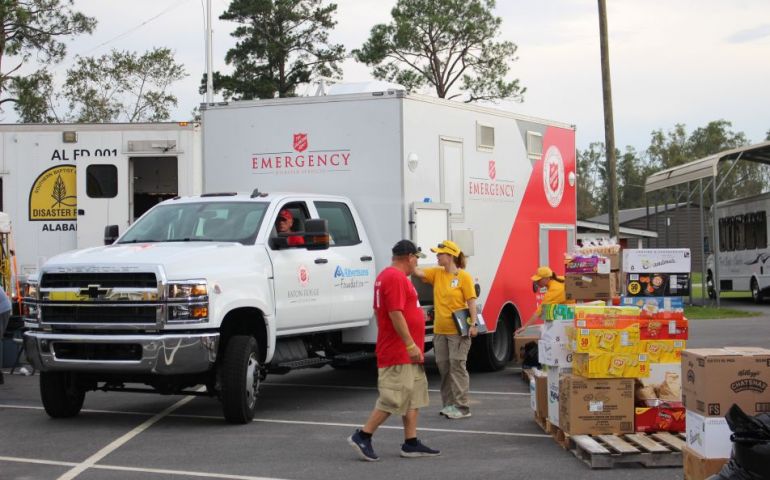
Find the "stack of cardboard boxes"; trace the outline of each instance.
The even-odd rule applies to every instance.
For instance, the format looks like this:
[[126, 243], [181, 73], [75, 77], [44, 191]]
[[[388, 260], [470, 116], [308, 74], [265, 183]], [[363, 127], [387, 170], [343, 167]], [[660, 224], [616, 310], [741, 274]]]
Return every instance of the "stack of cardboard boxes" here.
[[683, 398], [686, 409], [687, 435], [687, 446], [684, 452], [685, 480], [700, 480], [718, 472], [730, 456], [732, 448], [730, 429], [724, 416], [732, 405], [736, 404], [750, 416], [770, 412], [770, 350], [760, 348], [738, 347], [717, 348], [685, 350], [682, 354], [682, 368], [685, 378], [683, 389]]
[[[546, 393], [539, 391], [537, 382], [533, 383], [533, 395], [548, 400], [547, 420], [570, 434], [616, 434], [659, 431], [684, 431], [685, 410], [681, 403], [681, 370], [679, 362], [688, 334], [687, 321], [684, 317], [681, 297], [632, 297], [623, 305], [609, 306], [601, 300], [617, 298], [610, 279], [607, 288], [593, 288], [603, 283], [605, 277], [640, 279], [621, 274], [612, 268], [620, 265], [619, 255], [609, 258], [575, 255], [566, 266], [566, 296], [584, 303], [576, 305], [543, 305], [541, 316], [544, 322], [538, 348], [540, 361], [546, 371]], [[636, 271], [643, 263], [631, 255], [628, 265]], [[647, 393], [636, 411], [636, 393], [643, 389]], [[665, 268], [669, 263], [666, 256], [655, 268]], [[591, 280], [577, 279], [578, 275]]]

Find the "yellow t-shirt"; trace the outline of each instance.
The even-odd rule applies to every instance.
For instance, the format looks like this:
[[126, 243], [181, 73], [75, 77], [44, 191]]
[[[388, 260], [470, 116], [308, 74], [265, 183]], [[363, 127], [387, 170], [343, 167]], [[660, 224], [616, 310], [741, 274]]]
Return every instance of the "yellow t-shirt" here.
[[565, 283], [554, 280], [550, 280], [547, 286], [547, 290], [544, 294], [543, 299], [537, 310], [538, 316], [541, 312], [543, 304], [570, 304], [575, 302], [566, 300]]
[[452, 312], [461, 309], [467, 308], [467, 300], [476, 297], [473, 279], [469, 273], [461, 269], [455, 274], [449, 273], [441, 267], [423, 269], [425, 274], [424, 281], [433, 285], [435, 318], [434, 323], [434, 334], [457, 335], [458, 331], [452, 318]]

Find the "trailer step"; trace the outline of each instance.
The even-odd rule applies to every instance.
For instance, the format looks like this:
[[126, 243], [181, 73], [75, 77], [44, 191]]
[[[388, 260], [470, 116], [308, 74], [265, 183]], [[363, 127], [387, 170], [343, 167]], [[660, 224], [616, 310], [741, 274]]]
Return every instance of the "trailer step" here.
[[319, 357], [309, 358], [281, 363], [271, 369], [274, 373], [276, 370], [280, 371], [307, 368], [319, 368], [331, 363], [330, 359]]

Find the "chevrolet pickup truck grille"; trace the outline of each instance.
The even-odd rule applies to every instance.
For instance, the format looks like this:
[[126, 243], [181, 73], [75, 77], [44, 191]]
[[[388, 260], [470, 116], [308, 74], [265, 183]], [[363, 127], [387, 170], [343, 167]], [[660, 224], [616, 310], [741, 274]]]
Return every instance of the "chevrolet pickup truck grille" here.
[[109, 305], [105, 306], [51, 305], [42, 305], [41, 310], [42, 322], [53, 324], [142, 324], [153, 325], [157, 323], [158, 306]]
[[98, 285], [103, 288], [157, 288], [157, 279], [155, 273], [151, 272], [111, 272], [83, 273], [79, 272], [71, 273], [49, 273], [43, 274], [40, 284], [40, 288], [87, 288], [91, 285]]

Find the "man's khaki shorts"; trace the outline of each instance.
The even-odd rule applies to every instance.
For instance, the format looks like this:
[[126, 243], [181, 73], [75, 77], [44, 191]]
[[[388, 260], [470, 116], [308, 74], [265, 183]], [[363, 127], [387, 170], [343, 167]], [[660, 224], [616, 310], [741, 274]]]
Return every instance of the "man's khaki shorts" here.
[[374, 408], [388, 413], [402, 416], [406, 414], [408, 410], [421, 408], [429, 406], [428, 385], [423, 364], [403, 364], [378, 369], [378, 383], [379, 397]]

